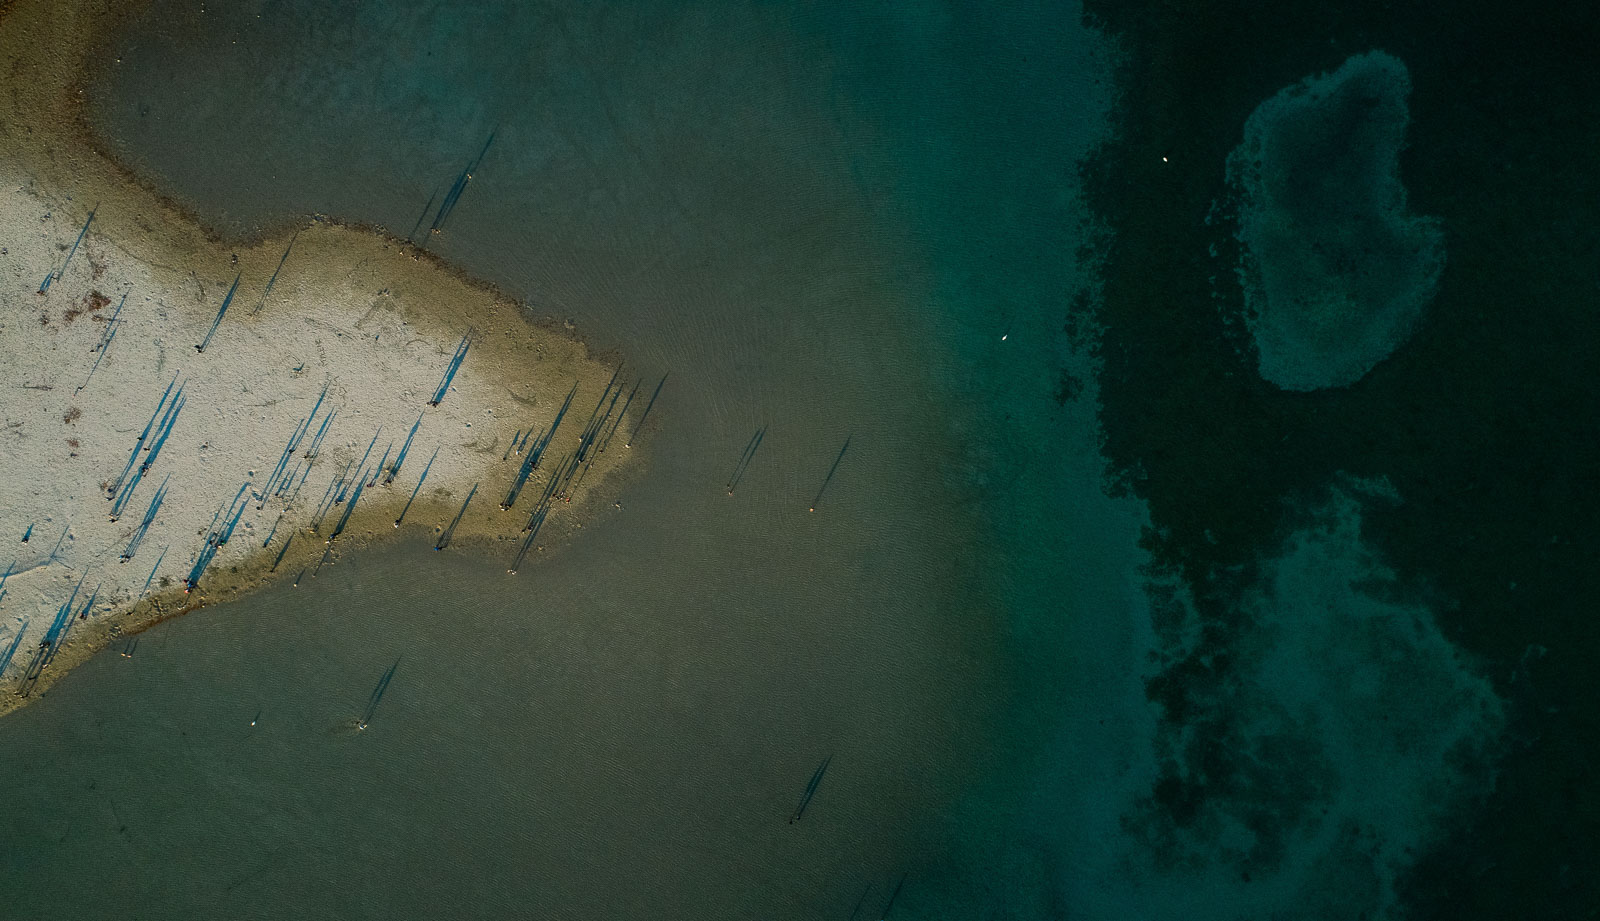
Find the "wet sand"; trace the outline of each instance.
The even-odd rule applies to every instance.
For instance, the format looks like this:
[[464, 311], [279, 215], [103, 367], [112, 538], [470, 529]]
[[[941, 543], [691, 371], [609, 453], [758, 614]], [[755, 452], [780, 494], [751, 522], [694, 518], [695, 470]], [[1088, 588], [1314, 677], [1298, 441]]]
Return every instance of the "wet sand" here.
[[[509, 568], [547, 480], [578, 447], [597, 401], [603, 404], [618, 362], [592, 352], [559, 322], [533, 320], [524, 306], [451, 270], [402, 240], [317, 219], [287, 235], [232, 248], [212, 238], [188, 215], [140, 184], [89, 144], [79, 109], [84, 64], [136, 3], [108, 15], [82, 3], [21, 2], [0, 8], [0, 55], [12, 91], [0, 100], [0, 361], [7, 395], [0, 459], [0, 571], [11, 564], [0, 605], [0, 659], [15, 648], [0, 677], [0, 714], [22, 705], [101, 648], [159, 621], [287, 577], [314, 591], [311, 571], [374, 539], [438, 540], [460, 514], [447, 543], [451, 551], [502, 554]], [[523, 568], [533, 566], [539, 547], [571, 531], [586, 513], [611, 510], [620, 467], [644, 452], [623, 446], [638, 419], [628, 418], [604, 452], [597, 442], [556, 498]], [[574, 386], [572, 405], [511, 510], [500, 509], [538, 435], [513, 449], [514, 434], [548, 429]], [[437, 406], [431, 405], [465, 335], [471, 344]], [[415, 424], [416, 433], [397, 472], [394, 464]], [[394, 523], [414, 493], [403, 528]]]

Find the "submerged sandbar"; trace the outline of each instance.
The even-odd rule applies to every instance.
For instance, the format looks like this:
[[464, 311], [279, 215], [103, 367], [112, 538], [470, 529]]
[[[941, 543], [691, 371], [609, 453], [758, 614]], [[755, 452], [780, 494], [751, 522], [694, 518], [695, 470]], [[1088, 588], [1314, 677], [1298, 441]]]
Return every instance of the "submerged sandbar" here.
[[504, 555], [508, 564], [573, 528], [582, 511], [610, 508], [595, 495], [613, 485], [641, 404], [628, 405], [615, 361], [597, 356], [555, 323], [535, 323], [522, 306], [383, 233], [314, 219], [281, 237], [228, 246], [92, 148], [78, 113], [84, 62], [115, 18], [86, 11], [87, 3], [25, 1], [0, 6], [0, 60], [12, 91], [0, 99], [0, 381], [6, 393], [0, 426], [0, 644], [0, 714], [21, 705], [96, 651], [160, 620], [285, 577], [312, 591], [311, 573], [355, 543], [398, 535]]

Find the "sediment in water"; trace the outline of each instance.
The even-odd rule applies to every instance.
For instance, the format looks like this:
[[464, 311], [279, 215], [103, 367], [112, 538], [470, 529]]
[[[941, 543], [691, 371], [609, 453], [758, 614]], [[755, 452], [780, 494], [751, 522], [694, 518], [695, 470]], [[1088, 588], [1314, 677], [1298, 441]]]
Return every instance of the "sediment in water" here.
[[[309, 572], [331, 546], [333, 560], [367, 543], [435, 532], [453, 519], [475, 483], [481, 494], [457, 523], [449, 552], [515, 552], [541, 488], [528, 489], [508, 512], [498, 508], [525, 457], [505, 451], [514, 430], [548, 425], [575, 382], [578, 409], [602, 399], [617, 366], [550, 321], [534, 321], [523, 306], [380, 231], [312, 218], [290, 234], [230, 246], [108, 157], [89, 134], [81, 112], [87, 62], [140, 4], [25, 1], [0, 5], [0, 59], [10, 91], [0, 101], [0, 385], [6, 392], [0, 459], [0, 567], [14, 563], [0, 602], [0, 653], [22, 634], [15, 657], [0, 675], [0, 714], [21, 705], [118, 637], [308, 569], [299, 589], [314, 590]], [[587, 510], [608, 508], [623, 465], [641, 451], [619, 445], [587, 456], [594, 469], [561, 491], [537, 544], [560, 540]], [[530, 483], [541, 483], [580, 442], [580, 424], [558, 429]], [[82, 618], [75, 607], [62, 635], [49, 636], [55, 613], [80, 579], [99, 593]], [[437, 406], [430, 405], [458, 343], [470, 329], [470, 350]], [[422, 420], [405, 461], [389, 483], [386, 443], [398, 451], [419, 416]], [[168, 489], [130, 561], [121, 561], [163, 481]], [[348, 470], [345, 494], [313, 531], [324, 494]], [[393, 526], [435, 448], [439, 453], [401, 528]], [[28, 681], [29, 665], [48, 638], [55, 650], [47, 668]], [[328, 540], [354, 497], [358, 464], [366, 486], [336, 541]], [[239, 285], [209, 342], [205, 339], [235, 278]], [[132, 489], [119, 517], [111, 521], [112, 497]], [[71, 248], [92, 209], [95, 216], [76, 251]], [[188, 591], [198, 560], [215, 552]], [[326, 436], [313, 454], [313, 436], [327, 420]]]

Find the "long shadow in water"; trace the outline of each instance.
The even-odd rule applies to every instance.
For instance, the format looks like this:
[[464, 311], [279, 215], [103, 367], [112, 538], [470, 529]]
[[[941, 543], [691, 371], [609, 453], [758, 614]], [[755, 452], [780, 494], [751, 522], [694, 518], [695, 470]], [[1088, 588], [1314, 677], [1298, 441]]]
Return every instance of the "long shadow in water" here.
[[438, 190], [436, 187], [423, 209], [410, 233], [406, 236], [406, 242], [412, 242], [426, 217], [429, 211], [432, 210], [433, 204], [438, 195]]
[[833, 755], [829, 754], [820, 764], [812, 776], [800, 800], [794, 813], [789, 820], [790, 825], [800, 820], [822, 781], [830, 765]]
[[727, 485], [727, 491], [730, 496], [740, 483], [763, 440], [768, 427], [764, 426], [752, 436], [741, 456]]
[[853, 434], [846, 438], [846, 440], [829, 471], [809, 509], [813, 513], [819, 504], [824, 492], [834, 476], [850, 444]]
[[854, 907], [850, 916], [850, 921], [856, 921], [867, 897], [870, 893], [872, 889], [872, 884], [868, 882], [862, 893]]
[[370, 722], [400, 663], [401, 657], [396, 660], [383, 675], [370, 696], [369, 701], [363, 715], [356, 725], [357, 729], [365, 729]]
[[899, 895], [906, 881], [907, 875], [903, 873], [896, 885], [880, 916], [880, 921], [886, 921], [891, 913]]
[[659, 396], [670, 371], [663, 375], [646, 406], [636, 422], [632, 434], [625, 443], [625, 447], [631, 446], [632, 441], [636, 440], [650, 412]]

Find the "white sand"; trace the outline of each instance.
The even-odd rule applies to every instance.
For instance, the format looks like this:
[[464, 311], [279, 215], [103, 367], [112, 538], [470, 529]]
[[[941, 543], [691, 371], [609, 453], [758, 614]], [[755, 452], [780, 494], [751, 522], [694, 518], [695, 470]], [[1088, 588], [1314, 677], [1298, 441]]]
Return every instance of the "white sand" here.
[[[513, 560], [524, 525], [558, 462], [573, 451], [614, 370], [561, 331], [534, 325], [518, 306], [375, 233], [313, 222], [303, 229], [263, 305], [263, 292], [288, 242], [287, 237], [244, 248], [225, 247], [83, 145], [72, 109], [77, 62], [104, 21], [83, 20], [74, 3], [19, 2], [0, 22], [0, 62], [18, 90], [0, 103], [0, 416], [0, 572], [13, 565], [0, 600], [0, 660], [21, 636], [0, 682], [0, 714], [35, 697], [76, 663], [133, 630], [317, 564], [347, 504], [334, 504], [316, 533], [309, 529], [330, 483], [363, 459], [370, 482], [388, 445], [390, 467], [420, 413], [421, 425], [394, 483], [365, 489], [334, 550], [378, 536], [430, 537], [392, 526], [436, 448], [439, 452], [405, 524], [437, 530], [448, 525], [475, 482], [479, 490], [454, 533], [452, 552], [492, 552]], [[166, 442], [115, 522], [107, 486], [117, 483], [168, 385], [177, 379], [185, 401]], [[535, 547], [570, 530], [577, 508], [610, 509], [610, 501], [583, 501], [611, 481], [634, 421], [627, 419], [608, 452], [589, 452], [591, 464], [555, 504]], [[258, 496], [326, 386], [327, 398], [292, 460], [296, 486], [252, 500], [190, 594], [183, 582], [221, 528], [236, 495]], [[545, 458], [510, 512], [499, 510], [523, 458], [502, 460], [515, 430], [547, 427], [575, 382], [578, 393]], [[64, 642], [36, 681], [25, 676], [60, 609], [79, 584]], [[475, 329], [470, 351], [440, 407], [427, 406], [462, 335]], [[167, 493], [131, 561], [120, 560], [163, 483]], [[206, 350], [198, 351], [237, 272], [239, 288]], [[308, 469], [307, 450], [329, 411], [338, 412]], [[97, 215], [70, 262], [62, 263], [94, 204]], [[97, 351], [125, 294], [116, 334], [103, 357]], [[274, 576], [266, 572], [291, 533], [295, 538]], [[158, 434], [153, 428], [133, 469], [147, 460]], [[37, 289], [52, 270], [61, 272], [42, 296]]]

